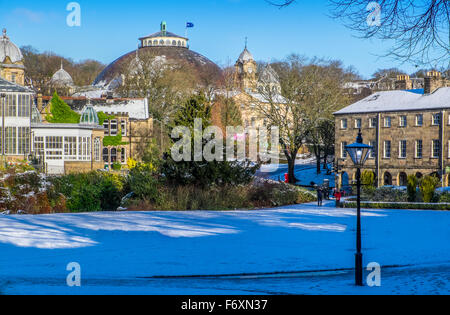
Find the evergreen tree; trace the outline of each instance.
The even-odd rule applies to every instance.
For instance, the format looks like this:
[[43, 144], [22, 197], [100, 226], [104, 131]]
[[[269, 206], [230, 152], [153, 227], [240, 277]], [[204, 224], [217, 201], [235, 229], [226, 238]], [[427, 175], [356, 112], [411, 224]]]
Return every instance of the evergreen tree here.
[[[176, 185], [185, 185], [192, 184], [200, 186], [208, 186], [213, 184], [224, 185], [229, 184], [236, 185], [250, 182], [259, 165], [253, 165], [248, 161], [226, 161], [225, 154], [225, 147], [221, 148], [223, 156], [223, 161], [206, 161], [203, 154], [200, 161], [195, 161], [194, 142], [195, 142], [194, 127], [194, 123], [195, 119], [202, 119], [202, 135], [204, 134], [205, 129], [211, 125], [211, 108], [203, 94], [199, 94], [192, 97], [186, 101], [176, 114], [173, 125], [169, 128], [171, 133], [174, 128], [178, 126], [188, 127], [190, 131], [191, 151], [191, 160], [176, 162], [170, 153], [166, 153], [161, 168], [161, 172], [168, 181]], [[202, 137], [202, 150], [211, 139], [205, 139]], [[172, 140], [175, 142], [179, 141], [182, 137]]]
[[238, 106], [232, 98], [219, 97], [218, 103], [221, 105], [221, 122], [224, 129], [228, 126], [241, 126], [242, 124], [242, 117], [241, 112]]

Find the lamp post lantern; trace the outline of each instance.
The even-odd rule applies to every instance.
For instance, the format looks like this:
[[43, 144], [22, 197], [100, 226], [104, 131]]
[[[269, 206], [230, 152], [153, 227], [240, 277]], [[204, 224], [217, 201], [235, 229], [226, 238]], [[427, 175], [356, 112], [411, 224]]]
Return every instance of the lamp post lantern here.
[[356, 177], [357, 179], [357, 235], [356, 246], [357, 250], [355, 256], [355, 281], [357, 286], [363, 286], [363, 267], [362, 263], [361, 240], [361, 207], [360, 203], [361, 197], [361, 169], [368, 158], [374, 147], [364, 144], [360, 129], [355, 143], [346, 146], [345, 149], [348, 153], [357, 169]]

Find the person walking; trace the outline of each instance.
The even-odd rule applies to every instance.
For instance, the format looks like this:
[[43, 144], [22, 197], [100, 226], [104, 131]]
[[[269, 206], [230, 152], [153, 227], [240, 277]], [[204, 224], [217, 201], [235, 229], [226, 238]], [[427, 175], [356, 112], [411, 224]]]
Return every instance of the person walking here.
[[338, 191], [337, 189], [335, 193], [336, 204], [336, 208], [339, 208], [340, 206], [340, 201], [342, 197], [342, 194], [340, 190]]
[[318, 202], [318, 206], [321, 207], [323, 202], [323, 193], [321, 188], [319, 186], [317, 189], [317, 196]]

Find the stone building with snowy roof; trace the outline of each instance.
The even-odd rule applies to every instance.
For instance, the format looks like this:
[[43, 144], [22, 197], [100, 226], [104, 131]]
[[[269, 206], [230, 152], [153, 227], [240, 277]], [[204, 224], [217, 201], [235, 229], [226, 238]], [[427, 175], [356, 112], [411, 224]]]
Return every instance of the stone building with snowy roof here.
[[[73, 111], [82, 114], [88, 105], [98, 113], [102, 112], [108, 116], [104, 121], [100, 122], [103, 127], [102, 131], [103, 135], [102, 138], [101, 159], [103, 166], [111, 169], [114, 163], [118, 163], [125, 166], [129, 157], [138, 160], [143, 150], [151, 140], [153, 136], [153, 119], [150, 118], [147, 99], [145, 98], [119, 98], [107, 97], [90, 99], [85, 97], [61, 97], [62, 100], [70, 106]], [[38, 107], [41, 113], [46, 113], [52, 97], [39, 95], [37, 101]], [[107, 141], [102, 141], [105, 137]]]
[[349, 182], [355, 179], [356, 169], [345, 151], [345, 146], [354, 142], [360, 129], [363, 135], [364, 143], [372, 145], [375, 149], [366, 163], [365, 168], [373, 172], [378, 186], [390, 185], [407, 186], [407, 175], [414, 175], [420, 177], [432, 174], [441, 178], [443, 186], [449, 186], [450, 166], [450, 82], [443, 79], [438, 72], [429, 72], [424, 81], [424, 94], [415, 91], [403, 90], [385, 91], [377, 92], [335, 113], [335, 157], [337, 165], [341, 168], [336, 182], [343, 186], [349, 185]]

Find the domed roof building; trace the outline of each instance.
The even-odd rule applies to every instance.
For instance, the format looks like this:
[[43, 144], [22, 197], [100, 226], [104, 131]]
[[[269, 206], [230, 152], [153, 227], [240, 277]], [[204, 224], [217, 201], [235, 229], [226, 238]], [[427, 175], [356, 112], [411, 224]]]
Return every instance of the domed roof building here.
[[155, 57], [155, 59], [164, 62], [187, 66], [190, 72], [189, 73], [198, 78], [207, 75], [218, 79], [221, 74], [221, 69], [213, 62], [204, 56], [189, 49], [188, 38], [183, 37], [167, 31], [167, 24], [162, 21], [160, 32], [154, 33], [150, 35], [139, 38], [140, 44], [139, 48], [125, 55], [120, 57], [109, 65], [104, 70], [95, 80], [93, 85], [97, 87], [110, 87], [115, 88], [119, 84], [123, 83], [125, 69], [133, 64], [136, 64], [136, 60], [141, 56], [148, 54]]
[[240, 55], [235, 65], [235, 85], [239, 88], [244, 91], [249, 92], [256, 89], [257, 77], [257, 65], [253, 57], [253, 56], [247, 48], [247, 43], [244, 50]]
[[63, 64], [61, 60], [61, 65], [60, 69], [55, 72], [52, 77], [48, 83], [47, 88], [48, 88], [47, 92], [50, 96], [55, 90], [61, 96], [68, 96], [74, 93], [75, 89], [74, 81], [71, 76], [63, 67]]
[[12, 42], [10, 40], [6, 33], [6, 29], [3, 29], [2, 36], [0, 36], [0, 77], [1, 77], [8, 81], [22, 85], [24, 85], [24, 69], [25, 71], [23, 56], [20, 49]]
[[61, 62], [61, 68], [56, 72], [55, 72], [50, 81], [52, 85], [67, 86], [73, 86], [74, 84], [73, 80], [70, 74], [63, 68], [63, 64]]

